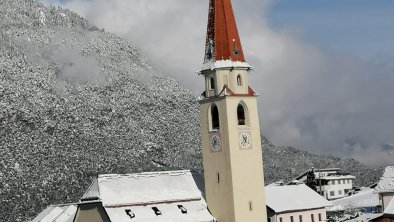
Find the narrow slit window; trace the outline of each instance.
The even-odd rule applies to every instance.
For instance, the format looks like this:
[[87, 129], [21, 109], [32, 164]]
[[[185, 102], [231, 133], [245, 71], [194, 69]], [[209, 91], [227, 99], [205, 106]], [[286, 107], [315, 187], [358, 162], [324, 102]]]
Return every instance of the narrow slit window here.
[[315, 214], [311, 214], [311, 221], [314, 222], [315, 222], [314, 215]]
[[249, 201], [249, 207], [250, 211], [253, 211], [253, 205], [252, 201]]
[[299, 215], [299, 222], [302, 222], [303, 221], [302, 216], [303, 215]]
[[211, 77], [210, 80], [210, 88], [211, 90], [215, 89], [215, 82], [213, 77]]
[[242, 86], [242, 80], [241, 75], [238, 75], [237, 78], [237, 84], [238, 86]]
[[219, 114], [218, 109], [216, 105], [212, 105], [211, 111], [212, 125], [212, 129], [216, 130], [220, 129], [220, 127]]
[[217, 183], [220, 183], [220, 176], [218, 172], [217, 175]]
[[246, 121], [245, 112], [244, 106], [241, 104], [239, 104], [237, 108], [238, 126], [239, 125], [246, 125]]

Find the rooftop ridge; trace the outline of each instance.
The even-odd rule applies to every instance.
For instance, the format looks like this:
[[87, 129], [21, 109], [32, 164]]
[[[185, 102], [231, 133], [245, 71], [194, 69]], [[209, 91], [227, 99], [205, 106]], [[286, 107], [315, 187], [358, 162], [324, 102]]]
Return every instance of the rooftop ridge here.
[[128, 178], [134, 178], [143, 177], [145, 178], [150, 177], [163, 176], [161, 175], [177, 176], [190, 174], [194, 174], [197, 173], [191, 170], [180, 170], [178, 171], [167, 171], [147, 172], [130, 174], [102, 174], [98, 176], [98, 179], [109, 179]]

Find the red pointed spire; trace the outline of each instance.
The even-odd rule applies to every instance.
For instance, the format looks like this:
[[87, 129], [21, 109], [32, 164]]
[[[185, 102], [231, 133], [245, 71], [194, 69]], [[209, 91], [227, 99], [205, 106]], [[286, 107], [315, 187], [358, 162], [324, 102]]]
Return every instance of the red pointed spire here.
[[232, 7], [231, 0], [210, 0], [209, 13], [207, 33], [206, 43], [205, 62], [206, 63], [212, 60], [216, 61], [223, 60], [228, 60], [241, 62], [245, 62], [245, 60], [239, 35]]

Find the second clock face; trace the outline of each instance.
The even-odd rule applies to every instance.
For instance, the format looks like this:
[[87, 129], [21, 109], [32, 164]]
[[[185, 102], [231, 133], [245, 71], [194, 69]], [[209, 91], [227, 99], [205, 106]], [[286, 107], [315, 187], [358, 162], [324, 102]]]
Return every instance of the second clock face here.
[[239, 139], [239, 141], [241, 148], [246, 149], [250, 148], [251, 146], [251, 137], [249, 133], [241, 133]]
[[219, 151], [221, 147], [221, 140], [219, 136], [215, 134], [216, 135], [212, 135], [211, 137], [210, 144], [212, 150], [215, 151]]

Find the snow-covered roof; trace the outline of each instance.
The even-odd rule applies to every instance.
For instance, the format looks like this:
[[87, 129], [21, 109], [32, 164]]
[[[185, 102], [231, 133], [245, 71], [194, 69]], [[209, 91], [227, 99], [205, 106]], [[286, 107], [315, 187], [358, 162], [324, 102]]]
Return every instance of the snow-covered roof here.
[[174, 221], [184, 222], [188, 221], [203, 222], [214, 221], [214, 217], [209, 212], [201, 191], [202, 187], [202, 183], [201, 176], [191, 171], [170, 171], [168, 172], [155, 172], [121, 175], [117, 174], [101, 175], [92, 183], [88, 190], [82, 198], [82, 205], [85, 201], [96, 200], [100, 200], [111, 221], [122, 222], [130, 221], [131, 217], [135, 221], [142, 221], [146, 222], [159, 220], [153, 208], [157, 208], [160, 212], [160, 221]]
[[329, 211], [333, 211], [344, 210], [349, 206], [360, 207], [373, 207], [379, 205], [379, 201], [378, 194], [374, 193], [373, 189], [367, 189], [369, 190], [362, 191], [356, 194], [336, 200], [330, 202], [334, 205], [329, 210]]
[[394, 215], [394, 199], [392, 199], [390, 203], [384, 212], [384, 214]]
[[266, 203], [268, 207], [269, 207], [277, 213], [281, 212], [292, 211], [297, 211], [322, 208], [333, 205], [331, 203], [310, 188], [304, 184], [299, 184], [297, 185], [286, 185], [280, 186], [270, 185], [265, 187], [266, 199]]
[[[324, 176], [320, 177], [320, 179], [331, 180], [349, 179], [356, 179], [356, 177], [351, 175], [330, 175], [328, 176]], [[317, 178], [319, 178], [318, 175]]]
[[76, 214], [77, 210], [77, 206], [75, 205], [65, 205], [63, 206], [51, 206], [47, 208], [43, 211], [36, 217], [31, 221], [33, 222], [73, 222], [75, 214]]
[[375, 192], [379, 193], [386, 192], [394, 192], [394, 166], [387, 166], [385, 169], [385, 171], [379, 182], [375, 188]]
[[97, 182], [97, 187], [93, 184], [84, 196], [93, 196], [97, 195], [102, 202], [104, 207], [136, 205], [142, 205], [180, 201], [191, 201], [203, 199], [201, 192], [198, 188], [194, 179], [194, 173], [190, 171], [171, 171], [169, 172], [155, 172], [119, 175], [120, 174], [99, 175]]

